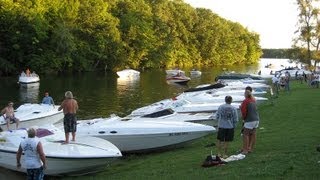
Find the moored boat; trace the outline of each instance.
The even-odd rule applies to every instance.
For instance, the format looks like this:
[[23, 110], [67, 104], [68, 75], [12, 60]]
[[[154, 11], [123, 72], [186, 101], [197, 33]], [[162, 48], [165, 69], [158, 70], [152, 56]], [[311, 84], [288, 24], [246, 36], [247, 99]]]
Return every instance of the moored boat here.
[[215, 132], [215, 127], [200, 124], [184, 122], [153, 121], [133, 121], [116, 116], [109, 118], [101, 118], [89, 120], [84, 120], [78, 121], [77, 131], [77, 135], [79, 138], [85, 136], [93, 136], [105, 139], [117, 146], [122, 152], [143, 152], [169, 148], [188, 142]]
[[[35, 125], [39, 126], [42, 125], [53, 124], [63, 119], [63, 113], [62, 111], [58, 111], [59, 105], [54, 105], [56, 106], [45, 104], [35, 104], [27, 103], [18, 107], [15, 111], [15, 117], [19, 119], [20, 121], [20, 127], [27, 127]], [[4, 115], [0, 117], [0, 124], [2, 129], [6, 129], [6, 123]]]
[[37, 74], [33, 72], [34, 73], [28, 74], [28, 75], [23, 72], [22, 72], [19, 77], [18, 83], [19, 82], [21, 84], [27, 84], [36, 83], [40, 81], [40, 79], [38, 75], [39, 74]]
[[166, 80], [170, 83], [186, 84], [191, 80], [191, 78], [184, 75], [177, 75], [175, 76], [170, 76], [166, 77]]
[[118, 71], [116, 72], [119, 77], [122, 78], [138, 77], [140, 76], [140, 72], [132, 69], [123, 69], [125, 70]]
[[[85, 137], [77, 138], [75, 142], [71, 142], [68, 144], [62, 144], [61, 141], [64, 140], [64, 133], [58, 129], [53, 127], [48, 128], [41, 128], [37, 129], [37, 136], [42, 144], [46, 156], [47, 168], [43, 171], [47, 175], [74, 175], [85, 174], [98, 171], [98, 170], [107, 166], [113, 159], [121, 157], [122, 155], [118, 148], [108, 141], [99, 138], [91, 137]], [[26, 130], [20, 129], [21, 130], [5, 131], [0, 133], [0, 158], [1, 156], [0, 166], [16, 171], [26, 172], [24, 161], [24, 154], [21, 162], [22, 166], [20, 169], [17, 169], [15, 160], [17, 151], [21, 141], [27, 137], [27, 133]]]

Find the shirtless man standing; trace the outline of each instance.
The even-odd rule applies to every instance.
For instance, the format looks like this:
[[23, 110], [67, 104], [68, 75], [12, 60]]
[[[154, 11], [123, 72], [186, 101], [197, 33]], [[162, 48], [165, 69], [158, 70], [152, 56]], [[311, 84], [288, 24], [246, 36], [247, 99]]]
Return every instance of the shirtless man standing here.
[[16, 123], [16, 129], [18, 129], [19, 123], [19, 119], [14, 116], [14, 113], [13, 102], [9, 102], [7, 106], [1, 111], [1, 115], [2, 113], [6, 121], [7, 125], [7, 129], [10, 130], [9, 127], [11, 121], [15, 123]]
[[74, 98], [73, 100], [73, 95], [71, 91], [67, 91], [66, 93], [65, 91], [65, 100], [63, 101], [61, 105], [58, 109], [59, 111], [63, 109], [64, 117], [64, 122], [63, 120], [64, 126], [65, 136], [65, 140], [64, 144], [70, 143], [69, 142], [69, 134], [71, 131], [72, 135], [72, 141], [75, 141], [76, 130], [77, 124], [76, 112], [78, 109], [78, 104], [76, 100]]

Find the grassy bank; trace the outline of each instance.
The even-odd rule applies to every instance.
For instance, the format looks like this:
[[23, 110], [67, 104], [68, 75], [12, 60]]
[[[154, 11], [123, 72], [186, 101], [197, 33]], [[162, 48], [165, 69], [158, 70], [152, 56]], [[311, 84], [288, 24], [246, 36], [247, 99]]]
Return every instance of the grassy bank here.
[[[259, 106], [259, 111], [261, 118], [260, 127], [258, 134], [257, 144], [254, 152], [250, 154], [243, 160], [231, 162], [224, 166], [205, 168], [201, 167], [202, 162], [211, 150], [216, 151], [216, 146], [208, 147], [205, 146], [216, 141], [216, 134], [202, 138], [181, 148], [163, 152], [153, 153], [145, 155], [133, 155], [127, 156], [108, 167], [103, 172], [88, 176], [74, 177], [66, 177], [62, 179], [161, 179], [320, 179], [320, 153], [316, 151], [316, 147], [320, 142], [320, 120], [319, 116], [320, 100], [320, 89], [309, 88], [305, 83], [304, 85], [293, 81], [290, 94], [280, 91], [280, 97]], [[230, 145], [230, 154], [234, 154], [241, 146], [240, 127], [239, 125], [236, 132], [235, 141]]]

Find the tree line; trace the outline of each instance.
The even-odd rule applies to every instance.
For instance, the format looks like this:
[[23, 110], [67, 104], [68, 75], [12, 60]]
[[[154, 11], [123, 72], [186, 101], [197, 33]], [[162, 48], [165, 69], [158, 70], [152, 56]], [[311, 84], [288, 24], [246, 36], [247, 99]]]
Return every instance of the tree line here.
[[198, 66], [203, 65], [208, 66], [242, 64], [251, 64], [258, 61], [262, 53], [259, 43], [259, 34], [250, 31], [239, 24], [222, 18], [210, 10], [202, 8], [194, 8], [180, 0], [72, 0], [68, 1], [54, 0], [5, 0], [0, 2], [0, 75], [16, 74], [27, 67], [40, 73], [53, 72], [114, 70], [128, 67], [136, 69], [175, 67], [184, 66]]

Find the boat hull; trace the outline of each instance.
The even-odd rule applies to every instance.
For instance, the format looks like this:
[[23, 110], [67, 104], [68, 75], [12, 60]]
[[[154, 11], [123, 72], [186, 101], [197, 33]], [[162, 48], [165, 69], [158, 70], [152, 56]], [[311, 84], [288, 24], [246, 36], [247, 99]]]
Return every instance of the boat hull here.
[[151, 151], [165, 149], [169, 147], [173, 147], [178, 144], [182, 144], [210, 134], [217, 130], [213, 127], [194, 123], [182, 122], [172, 122], [152, 120], [138, 121], [123, 119], [119, 117], [112, 118], [87, 120], [78, 121], [77, 132], [77, 136], [81, 137], [92, 136], [107, 140], [119, 148], [122, 153], [141, 152]]
[[19, 83], [22, 84], [29, 84], [36, 83], [40, 81], [40, 79], [37, 75], [36, 77], [20, 76], [19, 79]]
[[[112, 157], [104, 158], [64, 158], [46, 157], [47, 163], [47, 169], [44, 170], [45, 175], [57, 176], [60, 175], [79, 175], [91, 173], [98, 171], [102, 168], [106, 168], [106, 166], [114, 160], [117, 159]], [[22, 168], [18, 169], [16, 166], [16, 151], [6, 151], [0, 150], [0, 166], [8, 169], [21, 172], [26, 173], [26, 169]], [[22, 163], [22, 167], [24, 167], [23, 158], [22, 156], [21, 163]]]
[[177, 132], [158, 134], [152, 134], [130, 135], [115, 136], [109, 135], [95, 135], [93, 136], [105, 139], [109, 141], [119, 148], [122, 153], [143, 152], [167, 149], [182, 145], [183, 144], [207, 135], [214, 132], [202, 132], [204, 131], [196, 132], [186, 132], [180, 131], [182, 132]]

